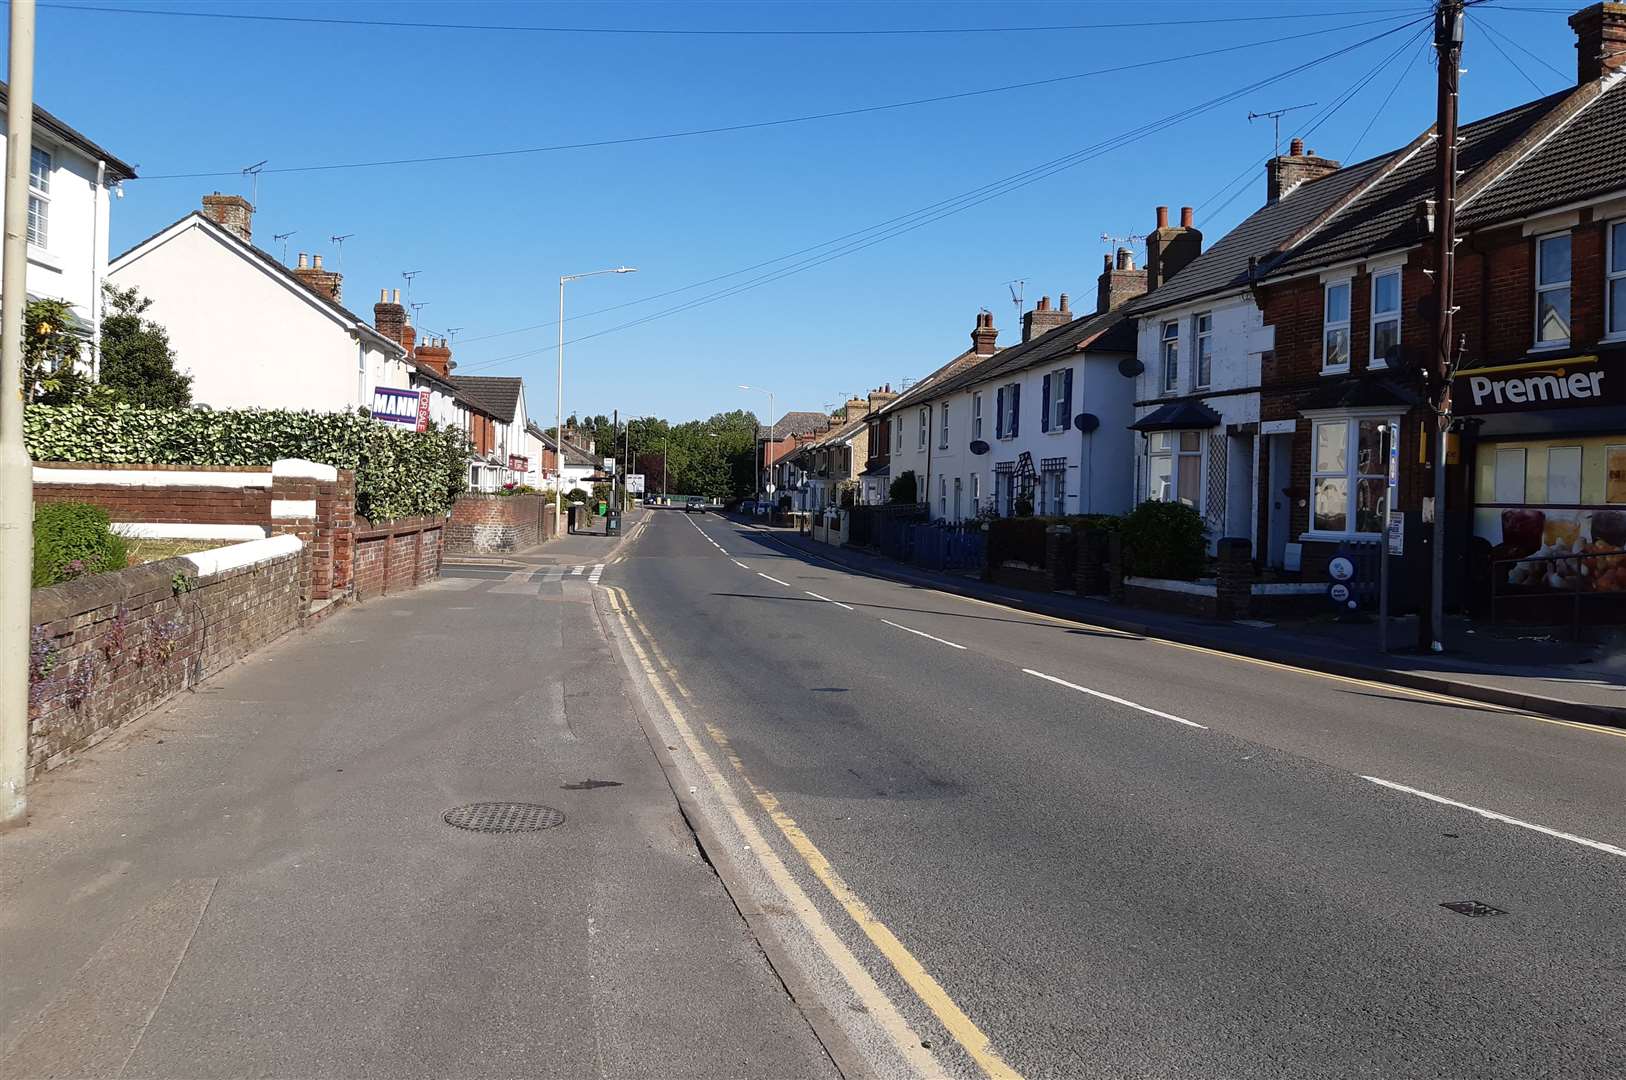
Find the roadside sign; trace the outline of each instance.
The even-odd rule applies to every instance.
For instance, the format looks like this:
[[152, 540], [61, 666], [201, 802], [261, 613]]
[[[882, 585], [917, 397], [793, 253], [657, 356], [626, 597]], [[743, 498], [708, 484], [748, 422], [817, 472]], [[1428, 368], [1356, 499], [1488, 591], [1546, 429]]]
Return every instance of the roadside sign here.
[[1391, 555], [1404, 555], [1404, 514], [1399, 511], [1390, 511], [1386, 530], [1387, 540], [1387, 552]]
[[625, 486], [627, 493], [636, 495], [645, 493], [645, 476], [642, 474], [627, 474], [625, 478]]
[[410, 430], [422, 431], [427, 429], [429, 417], [428, 412], [429, 395], [427, 391], [381, 387], [375, 387], [371, 411], [372, 419], [390, 426]]
[[616, 470], [616, 458], [612, 456], [602, 458], [603, 471], [613, 474]]

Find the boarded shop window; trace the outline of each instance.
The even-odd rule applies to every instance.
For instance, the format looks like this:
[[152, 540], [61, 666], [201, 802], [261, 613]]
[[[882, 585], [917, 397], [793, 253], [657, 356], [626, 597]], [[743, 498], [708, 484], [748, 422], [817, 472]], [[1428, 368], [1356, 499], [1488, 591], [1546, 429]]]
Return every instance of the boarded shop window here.
[[1493, 496], [1493, 502], [1499, 504], [1523, 504], [1525, 500], [1525, 462], [1526, 452], [1524, 448], [1501, 448], [1496, 451]]
[[1550, 447], [1547, 452], [1547, 484], [1545, 501], [1549, 504], [1562, 505], [1572, 505], [1581, 503], [1582, 459], [1582, 448], [1578, 446]]

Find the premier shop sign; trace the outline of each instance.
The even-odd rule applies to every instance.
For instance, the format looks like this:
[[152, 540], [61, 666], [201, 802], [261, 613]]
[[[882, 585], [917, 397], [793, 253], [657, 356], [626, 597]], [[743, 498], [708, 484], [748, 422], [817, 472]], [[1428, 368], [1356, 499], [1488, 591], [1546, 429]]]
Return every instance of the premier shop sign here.
[[1462, 415], [1474, 415], [1626, 404], [1626, 375], [1618, 358], [1605, 359], [1590, 355], [1569, 357], [1552, 361], [1541, 361], [1486, 367], [1460, 372], [1455, 376], [1452, 392], [1453, 412]]

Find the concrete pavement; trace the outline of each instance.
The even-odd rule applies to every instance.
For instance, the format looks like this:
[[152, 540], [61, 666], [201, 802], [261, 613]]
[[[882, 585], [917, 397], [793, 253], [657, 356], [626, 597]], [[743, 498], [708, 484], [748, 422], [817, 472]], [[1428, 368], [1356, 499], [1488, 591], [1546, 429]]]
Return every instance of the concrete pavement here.
[[[373, 600], [264, 651], [32, 788], [32, 825], [0, 837], [1, 1057], [6, 1077], [835, 1076], [834, 1067], [696, 846], [639, 721], [641, 707], [609, 651], [585, 575], [550, 580], [540, 568], [514, 572], [456, 571], [428, 589]], [[441, 819], [449, 808], [491, 800], [547, 805], [563, 812], [563, 823], [540, 832], [491, 835], [454, 829]]]

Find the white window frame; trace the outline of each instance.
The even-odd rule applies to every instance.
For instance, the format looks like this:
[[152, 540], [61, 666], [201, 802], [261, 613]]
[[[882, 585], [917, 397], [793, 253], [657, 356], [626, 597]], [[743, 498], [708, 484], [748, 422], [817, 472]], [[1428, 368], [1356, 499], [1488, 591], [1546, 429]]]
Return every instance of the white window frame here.
[[947, 478], [946, 474], [940, 474], [940, 495], [939, 518], [946, 518], [947, 514]]
[[[1323, 323], [1322, 334], [1323, 352], [1322, 373], [1327, 374], [1340, 374], [1348, 372], [1351, 366], [1351, 338], [1350, 316], [1352, 309], [1352, 279], [1345, 278], [1326, 282], [1323, 286]], [[1340, 364], [1330, 362], [1328, 343], [1333, 334], [1341, 330], [1343, 335], [1345, 360]], [[1345, 313], [1342, 319], [1330, 319], [1330, 296], [1338, 289], [1343, 289]]]
[[[1622, 310], [1615, 310], [1613, 290], [1617, 282], [1621, 283], [1622, 297], [1626, 301], [1626, 218], [1609, 223], [1605, 231], [1606, 260], [1605, 303], [1605, 331], [1604, 340], [1626, 340], [1626, 303], [1621, 304]], [[1617, 231], [1620, 237], [1619, 245], [1621, 253], [1620, 265], [1615, 264]], [[1618, 328], [1610, 329], [1618, 318]]]
[[[54, 171], [54, 154], [50, 148], [35, 145], [31, 149], [30, 167], [28, 189], [28, 208], [26, 229], [29, 246], [44, 250], [49, 249], [50, 233], [51, 176]], [[34, 165], [38, 158], [44, 158], [44, 184], [37, 184]]]
[[[1388, 485], [1388, 460], [1383, 452], [1386, 442], [1396, 437], [1399, 429], [1399, 417], [1380, 411], [1363, 410], [1354, 412], [1311, 416], [1309, 517], [1306, 530], [1300, 537], [1305, 540], [1377, 539], [1382, 533], [1361, 531], [1355, 528], [1359, 481], [1363, 479], [1383, 479], [1384, 502], [1383, 516], [1392, 508], [1390, 500], [1394, 492]], [[1317, 481], [1324, 478], [1343, 478], [1345, 485], [1345, 530], [1324, 530], [1315, 528], [1315, 505]], [[1344, 425], [1345, 461], [1342, 472], [1317, 471], [1315, 456], [1319, 430], [1323, 425]], [[1387, 437], [1380, 439], [1380, 447], [1375, 471], [1360, 472], [1359, 451], [1359, 425], [1364, 420], [1387, 425]]]
[[949, 445], [950, 432], [949, 419], [949, 403], [945, 401], [939, 405], [940, 415], [939, 449], [947, 449]]
[[[1398, 347], [1401, 340], [1403, 304], [1404, 300], [1402, 271], [1400, 267], [1391, 267], [1371, 272], [1370, 279], [1369, 332], [1369, 369], [1387, 369], [1386, 357], [1377, 352], [1377, 329], [1379, 325], [1392, 322], [1394, 326], [1394, 341]], [[1391, 277], [1395, 279], [1396, 298], [1393, 312], [1378, 312], [1378, 289], [1380, 281]]]
[[893, 417], [893, 424], [895, 429], [894, 440], [894, 444], [895, 452], [900, 453], [904, 450], [904, 429], [902, 423], [902, 414], [900, 413]]
[[925, 406], [918, 409], [919, 424], [917, 449], [922, 450], [926, 449], [929, 441], [929, 406]]
[[1013, 429], [1016, 425], [1018, 407], [1017, 403], [1019, 382], [1011, 382], [1004, 385], [1002, 398], [1004, 406], [1004, 414], [1001, 418], [1001, 426], [1004, 433], [1001, 438], [1007, 441], [1017, 438]]
[[1177, 393], [1179, 388], [1179, 320], [1168, 320], [1161, 325], [1159, 355], [1160, 365], [1159, 378], [1160, 394], [1166, 395]]
[[1053, 435], [1062, 433], [1070, 427], [1067, 415], [1067, 408], [1069, 404], [1065, 398], [1066, 381], [1069, 368], [1063, 367], [1051, 371], [1048, 376], [1051, 389], [1049, 406], [1048, 433]]
[[973, 440], [982, 440], [983, 433], [982, 395], [980, 391], [971, 394], [972, 434]]
[[[1533, 349], [1568, 348], [1573, 336], [1573, 237], [1567, 230], [1535, 236], [1535, 264], [1533, 268], [1534, 301]], [[1541, 310], [1543, 293], [1562, 291], [1569, 295], [1569, 304], [1571, 327], [1570, 335], [1561, 340], [1542, 341], [1540, 337], [1541, 329]], [[1542, 245], [1547, 242], [1563, 238], [1571, 244], [1571, 254], [1567, 275], [1563, 281], [1543, 282], [1541, 277], [1542, 267]]]
[[1066, 512], [1065, 506], [1066, 492], [1066, 470], [1051, 470], [1043, 474], [1047, 479], [1045, 495], [1047, 500], [1050, 516], [1064, 516]]
[[973, 517], [977, 516], [980, 511], [980, 474], [973, 472], [969, 477], [969, 495], [971, 512]]
[[[1203, 437], [1202, 429], [1181, 429], [1148, 433], [1147, 446], [1146, 498], [1150, 500], [1179, 502], [1181, 464], [1183, 459], [1196, 468], [1198, 478], [1196, 508], [1201, 514], [1206, 496], [1205, 487], [1202, 482], [1208, 440]], [[1151, 460], [1165, 457], [1170, 463], [1169, 475], [1170, 499], [1165, 500], [1151, 490], [1153, 473]], [[1185, 451], [1180, 448], [1180, 435], [1193, 430], [1198, 434], [1198, 448], [1194, 451]], [[1161, 439], [1167, 439], [1167, 445], [1159, 445]]]
[[955, 476], [953, 485], [954, 493], [954, 508], [955, 512], [954, 519], [959, 521], [963, 516], [963, 481], [961, 477]]
[[[1210, 389], [1212, 384], [1213, 340], [1213, 311], [1198, 312], [1192, 316], [1193, 336], [1193, 389]], [[1206, 371], [1203, 369], [1206, 357]]]

